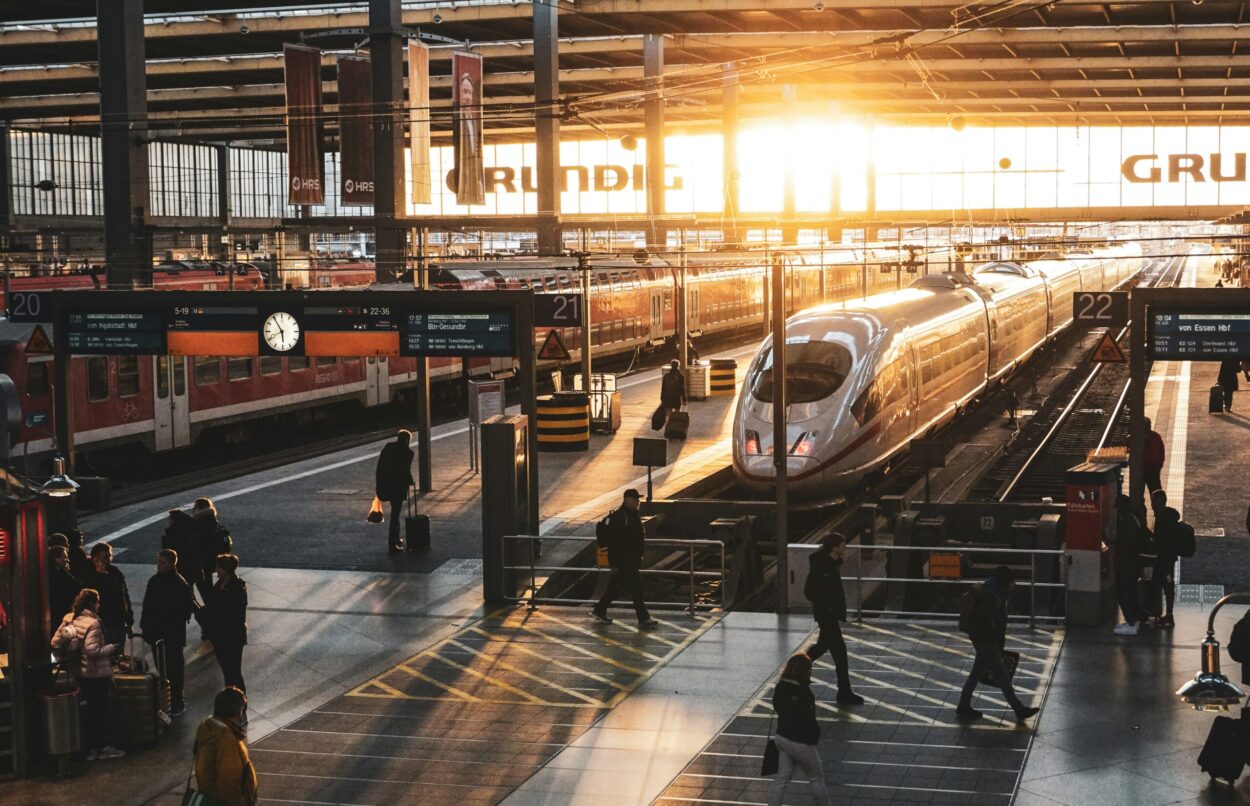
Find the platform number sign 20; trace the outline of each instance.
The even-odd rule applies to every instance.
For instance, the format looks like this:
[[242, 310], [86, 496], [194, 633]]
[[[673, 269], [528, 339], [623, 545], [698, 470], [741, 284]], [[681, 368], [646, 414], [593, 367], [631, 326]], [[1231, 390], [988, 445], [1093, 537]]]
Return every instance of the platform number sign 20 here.
[[1129, 292], [1075, 292], [1073, 314], [1077, 323], [1092, 327], [1123, 327], [1127, 325], [1129, 316]]
[[582, 327], [584, 318], [583, 309], [584, 302], [583, 295], [579, 293], [545, 293], [534, 295], [534, 324], [538, 327]]
[[52, 301], [48, 292], [33, 292], [19, 291], [10, 293], [8, 300], [8, 318], [15, 323], [51, 323], [53, 311]]

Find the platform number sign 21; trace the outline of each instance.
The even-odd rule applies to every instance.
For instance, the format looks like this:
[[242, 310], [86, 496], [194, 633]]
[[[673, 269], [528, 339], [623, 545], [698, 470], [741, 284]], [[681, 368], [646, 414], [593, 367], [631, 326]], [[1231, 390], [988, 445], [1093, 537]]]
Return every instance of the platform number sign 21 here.
[[1127, 325], [1129, 316], [1129, 292], [1074, 292], [1074, 320], [1079, 324], [1091, 327], [1123, 327]]
[[34, 292], [19, 291], [11, 292], [7, 301], [7, 314], [11, 322], [18, 323], [51, 323], [53, 311], [52, 301], [48, 292]]
[[538, 327], [582, 327], [584, 319], [583, 308], [584, 300], [581, 293], [545, 293], [534, 295], [534, 324]]

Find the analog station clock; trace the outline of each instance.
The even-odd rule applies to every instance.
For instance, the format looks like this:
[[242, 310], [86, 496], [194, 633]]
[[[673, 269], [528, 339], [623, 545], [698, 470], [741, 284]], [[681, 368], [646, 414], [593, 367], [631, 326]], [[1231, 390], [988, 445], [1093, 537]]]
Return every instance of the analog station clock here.
[[289, 352], [296, 347], [300, 339], [300, 325], [297, 319], [290, 313], [279, 311], [271, 314], [265, 319], [262, 329], [262, 335], [267, 346], [275, 352]]

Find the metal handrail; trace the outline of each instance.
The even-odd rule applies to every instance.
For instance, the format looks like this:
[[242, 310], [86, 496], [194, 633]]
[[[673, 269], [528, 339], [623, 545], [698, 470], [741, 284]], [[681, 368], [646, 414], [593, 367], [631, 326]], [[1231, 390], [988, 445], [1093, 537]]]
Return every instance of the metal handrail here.
[[[725, 607], [725, 574], [726, 568], [725, 545], [721, 540], [658, 538], [645, 540], [645, 547], [669, 547], [685, 549], [688, 557], [688, 567], [686, 571], [648, 568], [640, 570], [640, 574], [651, 576], [681, 576], [689, 579], [689, 601], [684, 610], [693, 613], [700, 608], [711, 609]], [[529, 592], [528, 596], [504, 596], [507, 601], [526, 602], [531, 610], [539, 604], [591, 604], [594, 600], [537, 596], [537, 571], [579, 571], [591, 573], [611, 573], [613, 569], [609, 567], [589, 566], [542, 566], [535, 564], [534, 551], [530, 551], [530, 564], [517, 566], [504, 564], [500, 573], [505, 574], [509, 571], [530, 571], [530, 583], [526, 588]], [[695, 579], [720, 579], [718, 604], [699, 603], [695, 601]], [[505, 535], [503, 541], [556, 541], [586, 543], [597, 545], [597, 538], [592, 536], [566, 535], [561, 536]], [[694, 564], [694, 551], [700, 548], [716, 548], [720, 556], [719, 571], [696, 571]], [[665, 608], [673, 606], [672, 602], [644, 602], [648, 607]]]

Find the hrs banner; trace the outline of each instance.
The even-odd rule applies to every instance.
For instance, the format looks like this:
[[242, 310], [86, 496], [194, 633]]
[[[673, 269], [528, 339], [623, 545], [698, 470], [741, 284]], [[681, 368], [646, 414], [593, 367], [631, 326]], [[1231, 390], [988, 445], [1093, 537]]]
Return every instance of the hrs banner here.
[[374, 184], [371, 62], [368, 57], [342, 56], [338, 60], [338, 86], [341, 150], [341, 192], [343, 205], [374, 205]]
[[288, 44], [284, 46], [285, 90], [288, 163], [288, 203], [301, 205], [322, 204], [324, 200], [324, 182], [321, 53], [318, 49]]

